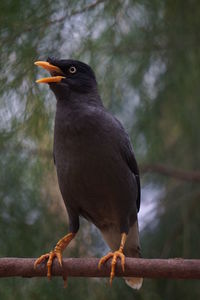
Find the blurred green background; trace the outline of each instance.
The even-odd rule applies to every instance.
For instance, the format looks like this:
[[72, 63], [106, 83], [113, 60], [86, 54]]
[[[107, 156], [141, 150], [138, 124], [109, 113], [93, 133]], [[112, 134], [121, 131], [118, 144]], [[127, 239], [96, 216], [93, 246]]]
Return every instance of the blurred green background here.
[[[141, 243], [143, 256], [149, 258], [167, 258], [172, 257], [199, 258], [200, 244], [199, 232], [200, 218], [200, 124], [200, 2], [196, 0], [123, 0], [90, 0], [56, 0], [1, 0], [0, 5], [0, 196], [0, 256], [29, 257], [36, 257], [52, 248], [58, 239], [67, 233], [68, 227], [67, 217], [58, 188], [52, 157], [53, 126], [56, 100], [46, 85], [36, 85], [35, 80], [44, 73], [32, 64], [37, 60], [45, 60], [50, 54], [59, 58], [76, 58], [90, 64], [96, 72], [100, 92], [105, 106], [120, 119], [131, 136], [136, 156], [140, 166], [142, 182], [142, 207], [139, 215]], [[61, 278], [55, 278], [49, 283], [46, 278], [22, 279], [0, 279], [0, 300], [23, 299], [123, 299], [167, 300], [172, 299], [200, 299], [200, 286], [197, 280], [145, 280], [143, 287], [138, 293], [127, 287], [122, 279], [115, 279], [111, 289], [107, 279], [69, 279], [68, 288], [64, 290]], [[101, 256], [107, 249], [97, 230], [86, 222], [82, 221], [80, 232], [66, 252], [66, 256]], [[192, 172], [196, 171], [199, 176], [195, 181]]]

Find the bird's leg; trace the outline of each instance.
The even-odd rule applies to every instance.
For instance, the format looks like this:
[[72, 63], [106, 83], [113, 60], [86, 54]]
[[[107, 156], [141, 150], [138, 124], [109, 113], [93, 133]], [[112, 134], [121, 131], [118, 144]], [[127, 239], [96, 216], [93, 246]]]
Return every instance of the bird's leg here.
[[67, 246], [74, 237], [76, 233], [73, 233], [71, 232], [58, 241], [54, 249], [48, 253], [45, 254], [41, 256], [36, 260], [34, 264], [34, 268], [38, 267], [36, 266], [38, 265], [45, 260], [48, 259], [47, 264], [47, 275], [48, 279], [51, 279], [51, 268], [53, 261], [53, 260], [56, 256], [59, 262], [60, 266], [62, 266], [62, 253]]
[[110, 252], [106, 255], [100, 259], [98, 266], [99, 270], [101, 268], [102, 264], [103, 264], [109, 259], [112, 257], [111, 266], [110, 281], [110, 285], [112, 285], [112, 281], [115, 275], [115, 271], [117, 260], [117, 258], [120, 258], [121, 260], [121, 264], [123, 272], [124, 272], [125, 268], [125, 256], [123, 253], [124, 246], [126, 241], [127, 235], [126, 233], [122, 233], [121, 237], [121, 241], [120, 246], [118, 250], [114, 252]]

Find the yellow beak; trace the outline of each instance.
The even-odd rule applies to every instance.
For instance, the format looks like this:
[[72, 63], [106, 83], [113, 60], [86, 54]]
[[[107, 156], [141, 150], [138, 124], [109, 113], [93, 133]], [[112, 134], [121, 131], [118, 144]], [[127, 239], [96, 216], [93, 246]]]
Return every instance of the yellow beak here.
[[59, 75], [57, 76], [42, 78], [36, 81], [36, 83], [44, 83], [59, 82], [64, 78], [66, 77], [60, 75], [60, 74], [64, 75], [61, 69], [60, 68], [49, 63], [44, 61], [36, 61], [34, 64], [43, 68], [51, 72], [58, 73]]

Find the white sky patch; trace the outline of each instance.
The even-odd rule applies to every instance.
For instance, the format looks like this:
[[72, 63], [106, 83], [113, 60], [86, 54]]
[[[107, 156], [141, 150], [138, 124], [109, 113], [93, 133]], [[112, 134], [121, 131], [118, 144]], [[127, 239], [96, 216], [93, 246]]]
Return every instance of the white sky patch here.
[[161, 74], [163, 74], [166, 70], [166, 66], [164, 62], [159, 59], [155, 60], [154, 60], [150, 66], [144, 77], [144, 85], [147, 91], [147, 93], [150, 99], [155, 99], [157, 95], [158, 89], [158, 88], [156, 85], [158, 78], [160, 78]]
[[144, 229], [147, 226], [155, 226], [157, 222], [156, 223], [156, 218], [158, 201], [163, 193], [164, 193], [164, 189], [162, 188], [155, 187], [154, 185], [150, 184], [145, 186], [142, 190], [141, 204], [139, 213], [138, 217], [140, 230]]
[[4, 130], [9, 131], [11, 128], [13, 118], [19, 119], [23, 119], [25, 107], [25, 103], [19, 99], [19, 98], [12, 90], [10, 91], [9, 91], [5, 97], [6, 98], [2, 97], [2, 102], [0, 108], [0, 126], [1, 130]]
[[139, 100], [140, 100], [139, 96], [136, 91], [133, 90], [128, 87], [126, 87], [126, 102], [123, 106], [119, 114], [116, 114], [116, 116], [124, 125], [128, 131], [133, 126], [134, 122], [134, 115], [135, 109], [139, 104]]

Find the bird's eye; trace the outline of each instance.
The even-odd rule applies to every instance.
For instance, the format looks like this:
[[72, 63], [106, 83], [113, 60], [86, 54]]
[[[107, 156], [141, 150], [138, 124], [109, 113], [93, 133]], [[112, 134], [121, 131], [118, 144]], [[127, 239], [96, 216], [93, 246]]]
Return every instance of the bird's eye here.
[[69, 72], [73, 74], [74, 73], [76, 72], [76, 68], [73, 66], [72, 65], [69, 69]]

